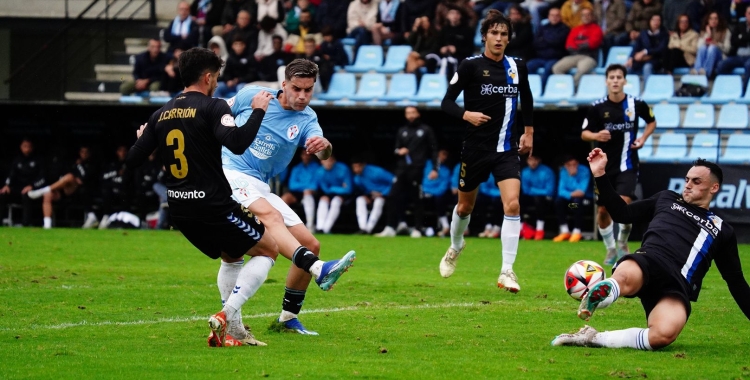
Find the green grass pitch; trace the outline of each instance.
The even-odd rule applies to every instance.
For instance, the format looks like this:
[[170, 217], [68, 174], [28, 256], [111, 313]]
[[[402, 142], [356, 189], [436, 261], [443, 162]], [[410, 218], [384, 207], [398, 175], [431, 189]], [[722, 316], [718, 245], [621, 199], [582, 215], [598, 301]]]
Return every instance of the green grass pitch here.
[[[602, 262], [604, 250], [601, 242], [562, 243], [521, 241], [515, 269], [523, 289], [516, 295], [496, 289], [500, 263], [500, 240], [469, 238], [455, 274], [447, 280], [440, 277], [437, 266], [450, 241], [437, 238], [405, 238], [381, 239], [364, 236], [320, 236], [323, 259], [337, 258], [351, 248], [358, 252], [356, 264], [329, 293], [310, 286], [301, 319], [307, 327], [320, 333], [318, 337], [268, 331], [268, 325], [279, 313], [289, 261], [280, 257], [264, 285], [243, 309], [244, 320], [268, 347], [208, 348], [206, 318], [221, 308], [215, 280], [219, 263], [205, 258], [177, 232], [56, 229], [52, 230], [0, 228], [0, 379], [33, 378], [65, 379], [104, 378], [130, 379], [175, 378], [206, 379], [298, 378], [437, 379], [592, 379], [596, 378], [707, 379], [750, 378], [750, 324], [735, 304], [717, 270], [712, 268], [684, 332], [672, 346], [657, 352], [550, 346], [550, 340], [559, 333], [574, 331], [585, 324], [574, 315], [578, 304], [563, 291], [564, 270], [579, 258]], [[622, 299], [608, 309], [597, 312], [589, 324], [601, 330], [646, 326], [639, 300]], [[750, 268], [750, 246], [740, 246], [744, 268]]]

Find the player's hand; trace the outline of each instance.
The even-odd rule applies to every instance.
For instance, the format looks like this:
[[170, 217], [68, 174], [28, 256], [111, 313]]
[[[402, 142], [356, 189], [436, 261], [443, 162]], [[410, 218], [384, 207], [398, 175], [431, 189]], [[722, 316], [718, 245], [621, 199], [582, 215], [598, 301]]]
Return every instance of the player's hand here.
[[26, 185], [21, 191], [21, 194], [24, 195], [33, 189], [34, 188], [30, 185]]
[[326, 138], [318, 136], [314, 136], [307, 139], [305, 143], [305, 149], [308, 154], [316, 154], [328, 148], [331, 144]]
[[487, 116], [480, 112], [465, 111], [463, 119], [475, 126], [479, 126], [491, 120], [491, 117]]
[[587, 158], [593, 175], [596, 177], [602, 177], [605, 173], [605, 169], [607, 162], [607, 158], [606, 154], [599, 148], [594, 148], [589, 154]]
[[408, 148], [403, 147], [403, 148], [398, 149], [398, 155], [403, 156], [407, 155], [409, 152]]
[[585, 193], [583, 191], [579, 190], [574, 190], [576, 191], [571, 192], [570, 196], [572, 197], [570, 198], [580, 198], [584, 197]]
[[136, 131], [137, 139], [141, 137], [147, 125], [147, 123], [144, 123], [144, 124], [140, 126], [138, 130]]
[[437, 171], [433, 169], [433, 171], [432, 169], [428, 175], [428, 179], [431, 180], [436, 180], [434, 179], [438, 178], [438, 173]]
[[631, 148], [634, 149], [638, 149], [642, 148], [645, 143], [645, 138], [644, 140], [643, 136], [640, 136], [631, 144]]
[[533, 134], [524, 133], [520, 138], [519, 141], [519, 155], [531, 154], [533, 151]]
[[611, 133], [607, 130], [602, 130], [596, 133], [596, 141], [602, 142], [606, 142], [610, 140], [611, 138]]
[[273, 96], [270, 92], [264, 91], [260, 91], [252, 98], [251, 107], [253, 109], [259, 108], [266, 111], [271, 100]]
[[0, 188], [0, 194], [5, 194], [10, 193], [10, 189], [8, 185], [4, 186], [5, 187]]

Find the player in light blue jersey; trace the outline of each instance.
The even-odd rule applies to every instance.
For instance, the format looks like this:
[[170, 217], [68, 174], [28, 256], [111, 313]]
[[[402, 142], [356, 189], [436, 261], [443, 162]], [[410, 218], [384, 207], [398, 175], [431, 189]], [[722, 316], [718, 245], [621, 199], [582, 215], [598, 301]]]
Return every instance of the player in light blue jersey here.
[[[354, 174], [353, 182], [355, 190], [359, 195], [356, 199], [356, 214], [360, 233], [370, 234], [377, 224], [382, 214], [385, 202], [385, 198], [390, 192], [393, 183], [394, 175], [381, 167], [369, 164], [361, 157], [356, 157], [352, 159], [351, 167]], [[368, 213], [368, 205], [371, 205], [371, 209]]]
[[[286, 291], [283, 299], [281, 316], [271, 325], [274, 329], [312, 335], [318, 334], [304, 328], [297, 317], [302, 305], [312, 275], [316, 277], [316, 282], [324, 290], [328, 290], [343, 272], [354, 262], [356, 252], [350, 251], [342, 259], [325, 262], [322, 266], [322, 276], [320, 261], [316, 261], [321, 246], [293, 210], [278, 196], [272, 193], [267, 182], [289, 165], [298, 147], [322, 160], [328, 159], [332, 153], [332, 145], [323, 135], [315, 113], [309, 106], [318, 72], [318, 66], [309, 60], [297, 59], [286, 66], [282, 90], [273, 90], [256, 86], [246, 86], [234, 97], [227, 100], [236, 121], [246, 120], [252, 112], [249, 101], [258, 91], [269, 91], [275, 98], [270, 102], [255, 141], [242, 155], [235, 155], [226, 150], [221, 153], [225, 174], [232, 188], [235, 199], [259, 218], [266, 225], [266, 230], [278, 243], [280, 254], [296, 263], [290, 268], [286, 282]], [[325, 269], [330, 267], [338, 276], [332, 278]]]

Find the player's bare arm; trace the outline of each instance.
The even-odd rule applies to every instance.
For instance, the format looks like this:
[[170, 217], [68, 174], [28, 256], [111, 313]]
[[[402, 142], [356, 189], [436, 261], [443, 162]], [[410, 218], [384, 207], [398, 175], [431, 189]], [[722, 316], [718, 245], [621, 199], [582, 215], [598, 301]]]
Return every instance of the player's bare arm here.
[[469, 111], [465, 111], [463, 116], [463, 120], [467, 121], [473, 125], [478, 127], [487, 122], [492, 118], [480, 112]]
[[326, 138], [318, 136], [314, 136], [306, 140], [305, 146], [307, 154], [314, 154], [321, 160], [326, 160], [331, 156], [332, 152], [332, 145]]
[[602, 130], [598, 132], [592, 132], [587, 130], [583, 130], [581, 136], [582, 140], [587, 141], [608, 142], [611, 138], [611, 133], [607, 130]]
[[654, 131], [656, 128], [656, 121], [652, 122], [647, 124], [643, 134], [635, 140], [633, 144], [632, 143], [631, 148], [636, 149], [641, 149], [649, 137]]
[[524, 134], [520, 137], [519, 142], [519, 154], [523, 155], [524, 154], [531, 154], [533, 151], [533, 136], [534, 130], [533, 126], [525, 126]]

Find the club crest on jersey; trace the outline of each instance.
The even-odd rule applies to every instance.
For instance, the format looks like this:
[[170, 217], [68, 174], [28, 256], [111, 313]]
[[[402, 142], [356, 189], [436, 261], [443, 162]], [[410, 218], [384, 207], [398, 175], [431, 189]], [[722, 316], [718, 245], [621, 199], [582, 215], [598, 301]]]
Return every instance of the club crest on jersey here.
[[290, 126], [287, 131], [286, 135], [289, 140], [294, 140], [294, 139], [299, 133], [299, 128], [296, 124], [291, 126]]
[[222, 116], [221, 120], [221, 124], [225, 126], [230, 127], [236, 126], [234, 119], [230, 114], [226, 114]]
[[720, 231], [721, 229], [723, 220], [719, 217], [715, 215], [710, 215], [708, 218]]
[[633, 120], [635, 116], [635, 113], [633, 109], [629, 107], [628, 107], [625, 112], [626, 115], [630, 121], [634, 121]]
[[610, 117], [610, 115], [608, 111], [605, 111], [603, 115], [603, 119], [604, 117], [605, 119]]
[[489, 71], [490, 70], [483, 70], [483, 75], [484, 77], [488, 77], [490, 76]]
[[508, 69], [507, 74], [509, 78], [515, 79], [517, 74], [516, 73], [516, 72], [512, 67]]
[[226, 99], [226, 101], [229, 107], [232, 107], [235, 103], [235, 97], [231, 97], [233, 98]]
[[460, 179], [459, 182], [460, 186], [463, 187], [465, 186], [465, 181], [462, 179]]

